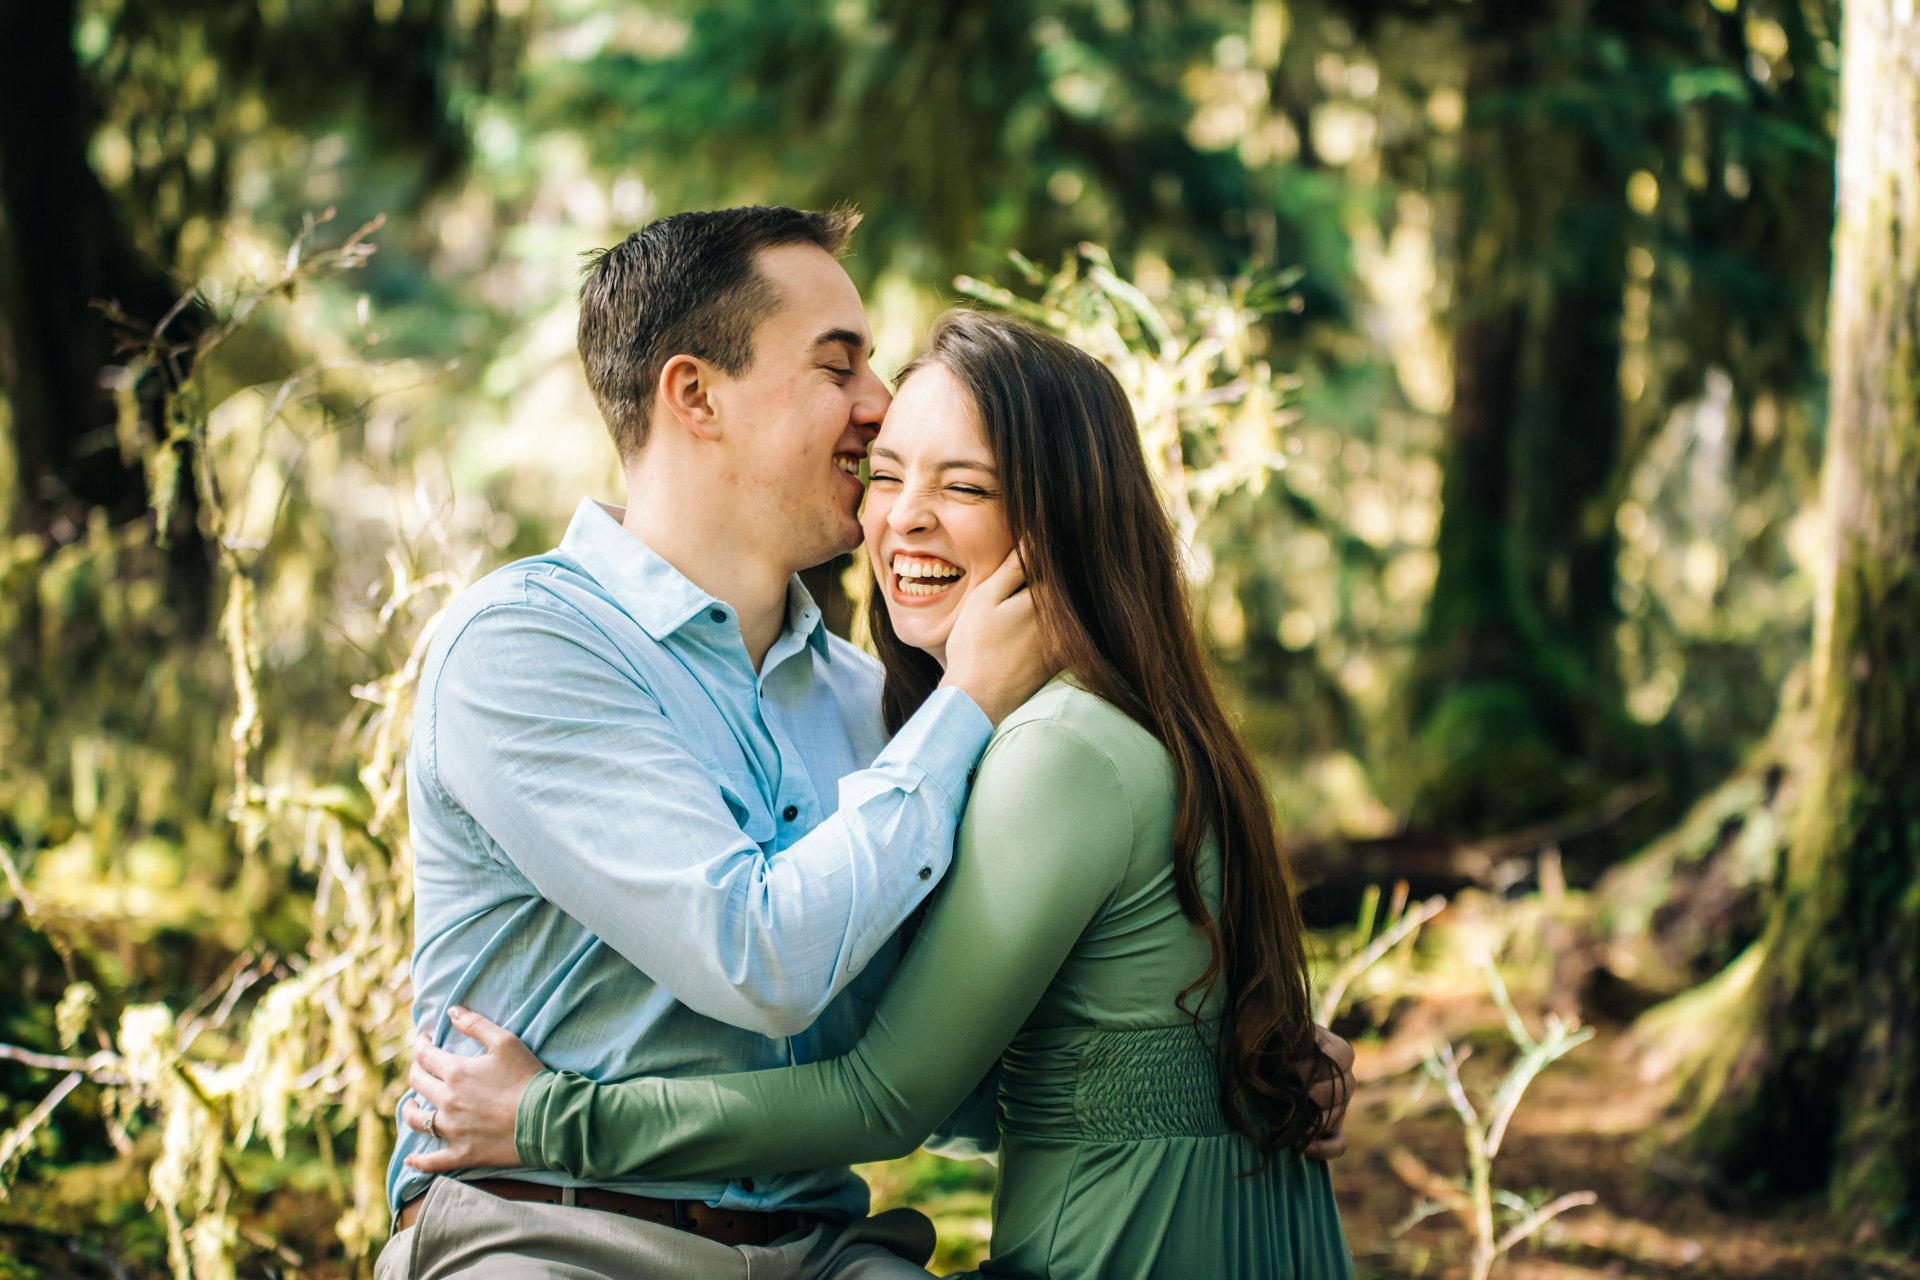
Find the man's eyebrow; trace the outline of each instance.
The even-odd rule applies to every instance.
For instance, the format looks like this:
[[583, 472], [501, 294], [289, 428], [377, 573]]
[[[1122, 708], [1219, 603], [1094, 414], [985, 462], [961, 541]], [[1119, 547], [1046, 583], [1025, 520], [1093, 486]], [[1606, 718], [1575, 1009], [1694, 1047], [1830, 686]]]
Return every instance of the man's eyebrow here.
[[865, 349], [866, 341], [862, 336], [850, 330], [841, 328], [827, 331], [818, 336], [811, 345], [815, 348], [833, 345], [844, 345], [856, 353]]
[[[975, 470], [991, 475], [997, 475], [997, 469], [990, 464], [973, 459], [958, 458], [942, 460], [933, 467], [936, 471], [959, 470]], [[900, 455], [882, 445], [869, 448], [869, 458], [880, 458], [896, 463], [902, 462]]]

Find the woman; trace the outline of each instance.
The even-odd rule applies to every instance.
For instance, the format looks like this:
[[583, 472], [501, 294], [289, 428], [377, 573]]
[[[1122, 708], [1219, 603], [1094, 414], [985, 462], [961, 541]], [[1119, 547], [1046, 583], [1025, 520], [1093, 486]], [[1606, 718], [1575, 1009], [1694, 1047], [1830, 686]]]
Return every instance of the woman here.
[[[465, 1012], [454, 1025], [490, 1045], [477, 1061], [422, 1047], [412, 1079], [450, 1149], [413, 1158], [424, 1171], [526, 1163], [597, 1178], [620, 1170], [664, 1177], [766, 1173], [896, 1157], [911, 1152], [998, 1062], [1002, 1157], [987, 1275], [1349, 1278], [1353, 1274], [1325, 1166], [1298, 1154], [1328, 1122], [1310, 1087], [1332, 1073], [1310, 1021], [1302, 927], [1260, 779], [1206, 675], [1179, 569], [1179, 547], [1152, 486], [1127, 398], [1104, 366], [1066, 342], [1006, 317], [955, 310], [936, 324], [928, 353], [908, 368], [872, 453], [862, 525], [876, 581], [870, 622], [886, 672], [884, 712], [896, 728], [938, 684], [947, 634], [967, 589], [1019, 546], [1053, 652], [1066, 672], [1002, 724], [981, 762], [950, 871], [858, 1048], [843, 1058], [778, 1071], [604, 1084], [546, 1071], [507, 1033]], [[413, 1107], [407, 1121], [424, 1130], [430, 1113]]]

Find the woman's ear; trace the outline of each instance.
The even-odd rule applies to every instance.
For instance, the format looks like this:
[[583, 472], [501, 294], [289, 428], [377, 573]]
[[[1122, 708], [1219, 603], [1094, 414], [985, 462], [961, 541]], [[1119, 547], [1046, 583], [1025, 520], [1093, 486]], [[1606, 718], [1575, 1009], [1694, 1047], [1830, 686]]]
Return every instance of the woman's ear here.
[[663, 366], [657, 386], [657, 400], [671, 418], [703, 441], [717, 440], [720, 434], [718, 415], [713, 396], [717, 372], [708, 362], [698, 357], [685, 353], [673, 355]]

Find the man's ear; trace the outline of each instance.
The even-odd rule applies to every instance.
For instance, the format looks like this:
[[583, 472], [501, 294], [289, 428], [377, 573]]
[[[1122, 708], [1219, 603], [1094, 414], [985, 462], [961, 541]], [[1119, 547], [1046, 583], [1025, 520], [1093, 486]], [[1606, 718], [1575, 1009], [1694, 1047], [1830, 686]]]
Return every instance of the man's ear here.
[[672, 356], [663, 367], [656, 388], [657, 399], [668, 415], [697, 437], [709, 441], [718, 439], [720, 432], [717, 408], [713, 398], [718, 372], [710, 363], [696, 356], [682, 353]]

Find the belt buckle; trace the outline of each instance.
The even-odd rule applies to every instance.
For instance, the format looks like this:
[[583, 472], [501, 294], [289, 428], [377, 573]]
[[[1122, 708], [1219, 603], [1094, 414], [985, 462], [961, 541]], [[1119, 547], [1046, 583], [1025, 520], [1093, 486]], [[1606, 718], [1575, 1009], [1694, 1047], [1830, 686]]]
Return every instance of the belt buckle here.
[[688, 1209], [688, 1202], [681, 1199], [674, 1199], [670, 1202], [672, 1206], [673, 1220], [672, 1224], [675, 1229], [697, 1235], [701, 1235]]

